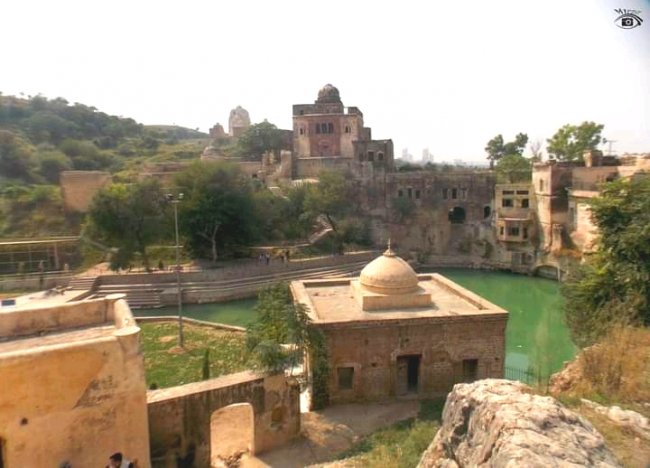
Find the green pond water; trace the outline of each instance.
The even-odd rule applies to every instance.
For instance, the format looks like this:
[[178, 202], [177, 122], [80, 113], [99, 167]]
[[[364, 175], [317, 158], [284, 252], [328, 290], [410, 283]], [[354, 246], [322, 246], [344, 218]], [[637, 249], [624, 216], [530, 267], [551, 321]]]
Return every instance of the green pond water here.
[[[571, 341], [568, 330], [563, 321], [562, 298], [559, 292], [559, 284], [551, 280], [508, 273], [461, 269], [439, 269], [434, 270], [510, 312], [506, 334], [506, 368], [521, 370], [533, 369], [536, 374], [547, 375], [560, 369], [564, 361], [574, 358], [576, 350]], [[246, 299], [220, 303], [189, 305], [184, 306], [184, 316], [202, 320], [244, 326], [254, 320], [253, 306], [257, 303], [255, 299]], [[137, 316], [177, 315], [176, 307], [169, 308], [135, 310]]]

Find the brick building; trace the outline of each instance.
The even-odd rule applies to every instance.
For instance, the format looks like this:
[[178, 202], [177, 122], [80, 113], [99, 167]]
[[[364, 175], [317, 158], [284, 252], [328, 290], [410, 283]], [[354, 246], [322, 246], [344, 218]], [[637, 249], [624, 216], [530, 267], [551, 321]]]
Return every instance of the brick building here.
[[389, 248], [384, 254], [366, 265], [357, 279], [306, 280], [292, 282], [291, 289], [295, 300], [305, 305], [312, 320], [325, 334], [330, 366], [329, 395], [331, 403], [374, 400], [410, 396], [421, 398], [445, 395], [455, 383], [480, 379], [502, 377], [505, 357], [505, 335], [508, 313], [502, 309], [438, 274], [417, 275], [405, 261], [395, 255]]

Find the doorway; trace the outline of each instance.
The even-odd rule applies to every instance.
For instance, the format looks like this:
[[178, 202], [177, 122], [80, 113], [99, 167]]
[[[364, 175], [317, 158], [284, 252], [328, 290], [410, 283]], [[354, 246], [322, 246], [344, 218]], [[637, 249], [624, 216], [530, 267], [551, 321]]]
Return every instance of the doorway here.
[[397, 395], [417, 394], [419, 389], [419, 375], [421, 355], [410, 355], [406, 356], [401, 356], [397, 357]]

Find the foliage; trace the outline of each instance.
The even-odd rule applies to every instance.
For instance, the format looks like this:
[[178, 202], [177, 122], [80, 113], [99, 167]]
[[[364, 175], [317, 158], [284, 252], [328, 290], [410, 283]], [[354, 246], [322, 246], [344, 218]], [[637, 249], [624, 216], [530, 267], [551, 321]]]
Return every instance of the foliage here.
[[150, 269], [147, 247], [161, 238], [165, 230], [161, 229], [165, 221], [165, 201], [160, 184], [156, 179], [150, 178], [131, 185], [119, 184], [111, 184], [100, 191], [95, 197], [89, 210], [88, 216], [91, 232], [97, 235], [99, 241], [103, 242], [119, 249], [117, 254], [111, 259], [111, 268], [116, 269], [128, 267], [136, 252], [140, 254], [146, 269]]
[[59, 176], [62, 171], [70, 170], [72, 167], [72, 163], [69, 157], [57, 150], [39, 151], [37, 154], [37, 159], [40, 173], [47, 182], [53, 184], [58, 184], [59, 180]]
[[391, 205], [397, 222], [402, 222], [406, 219], [412, 216], [416, 208], [415, 203], [412, 199], [405, 197], [398, 197], [393, 199]]
[[490, 162], [490, 167], [492, 168], [495, 162], [506, 156], [515, 155], [521, 156], [528, 141], [528, 134], [518, 133], [513, 141], [505, 143], [502, 135], [500, 134], [495, 137], [488, 142], [485, 149], [488, 155], [487, 158]]
[[250, 181], [237, 166], [222, 162], [205, 162], [197, 161], [176, 176], [175, 183], [179, 192], [184, 194], [184, 199], [179, 205], [179, 226], [187, 240], [190, 251], [197, 257], [209, 257], [216, 263], [220, 251], [231, 246], [246, 245], [256, 237], [256, 214]]
[[315, 218], [320, 214], [324, 215], [334, 231], [337, 231], [338, 224], [337, 220], [350, 213], [352, 208], [350, 202], [353, 197], [350, 189], [346, 183], [345, 177], [343, 173], [334, 171], [324, 171], [320, 173], [318, 184], [315, 184], [307, 193], [305, 201], [305, 211]]
[[504, 156], [497, 161], [496, 167], [497, 183], [513, 183], [528, 182], [532, 180], [532, 165], [530, 160], [519, 154], [510, 154]]
[[399, 422], [389, 427], [375, 432], [366, 437], [341, 454], [336, 458], [343, 459], [352, 466], [383, 467], [399, 467], [410, 468], [417, 465], [423, 453], [430, 444], [439, 428], [444, 402], [441, 398], [440, 400], [425, 400], [421, 402], [418, 417]]
[[13, 132], [6, 130], [0, 130], [0, 177], [19, 179], [30, 181], [32, 177], [31, 173], [33, 164], [32, 155], [32, 151], [19, 136]]
[[642, 176], [628, 180], [623, 179], [604, 185], [600, 196], [592, 200], [592, 217], [599, 231], [599, 250], [582, 265], [574, 268], [562, 288], [566, 301], [566, 318], [575, 342], [582, 347], [595, 342], [616, 324], [640, 322], [650, 324], [650, 229], [650, 177]]
[[574, 125], [568, 124], [563, 126], [554, 134], [552, 138], [547, 140], [547, 152], [559, 160], [564, 161], [570, 161], [579, 160], [586, 150], [595, 149], [602, 142], [601, 135], [604, 125], [586, 121], [579, 125]]
[[264, 370], [275, 372], [291, 369], [300, 364], [306, 356], [310, 356], [312, 375], [312, 402], [315, 408], [324, 407], [327, 403], [327, 386], [329, 371], [326, 346], [324, 336], [320, 330], [313, 326], [304, 306], [294, 302], [288, 284], [278, 283], [262, 290], [259, 295], [258, 303], [255, 308], [257, 320], [248, 326], [247, 341], [247, 349]]
[[252, 125], [246, 129], [238, 139], [235, 148], [235, 155], [241, 158], [260, 161], [265, 152], [277, 152], [282, 149], [282, 132], [273, 124], [265, 121], [261, 123]]
[[181, 352], [174, 352], [177, 346], [178, 326], [175, 322], [168, 323], [145, 323], [139, 324], [142, 330], [142, 341], [145, 369], [146, 385], [164, 388], [202, 380], [205, 374], [206, 351], [210, 353], [209, 366], [209, 373], [212, 378], [227, 374], [247, 370], [249, 367], [244, 357], [245, 353], [245, 338], [243, 333], [219, 330], [210, 327], [198, 326], [185, 322], [184, 327], [185, 350]]

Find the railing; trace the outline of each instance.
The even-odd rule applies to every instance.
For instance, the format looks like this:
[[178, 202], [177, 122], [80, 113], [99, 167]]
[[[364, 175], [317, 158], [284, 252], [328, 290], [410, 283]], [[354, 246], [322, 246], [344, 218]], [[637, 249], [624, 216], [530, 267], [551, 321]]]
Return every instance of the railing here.
[[524, 369], [506, 366], [504, 369], [504, 378], [510, 380], [516, 380], [531, 385], [541, 386], [547, 383], [550, 376], [544, 375], [538, 370], [531, 368]]

